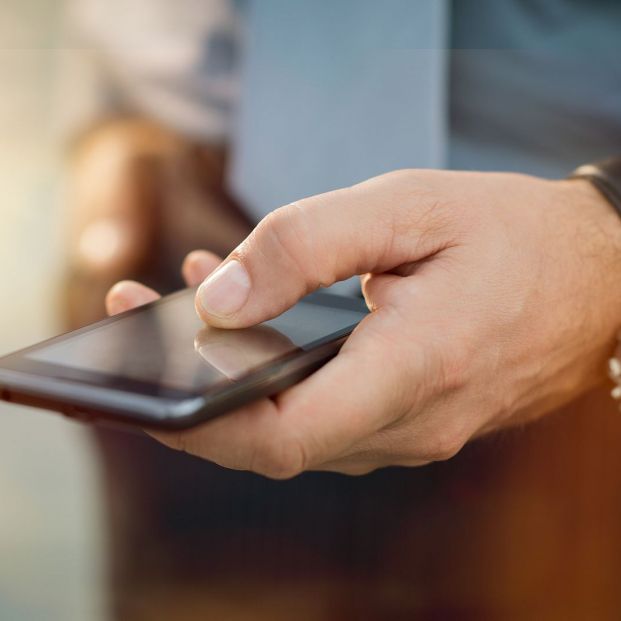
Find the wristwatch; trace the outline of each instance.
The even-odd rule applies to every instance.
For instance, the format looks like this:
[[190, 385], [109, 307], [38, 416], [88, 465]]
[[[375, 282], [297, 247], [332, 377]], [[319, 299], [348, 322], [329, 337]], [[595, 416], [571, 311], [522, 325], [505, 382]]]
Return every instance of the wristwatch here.
[[[582, 165], [572, 172], [569, 179], [587, 179], [599, 190], [621, 217], [621, 157], [614, 157], [595, 163]], [[617, 337], [618, 343], [615, 353], [608, 363], [608, 375], [615, 385], [611, 392], [612, 397], [621, 402], [621, 332]]]
[[590, 181], [612, 205], [621, 217], [621, 156], [619, 156], [593, 163], [580, 166], [571, 173], [569, 179], [586, 179]]

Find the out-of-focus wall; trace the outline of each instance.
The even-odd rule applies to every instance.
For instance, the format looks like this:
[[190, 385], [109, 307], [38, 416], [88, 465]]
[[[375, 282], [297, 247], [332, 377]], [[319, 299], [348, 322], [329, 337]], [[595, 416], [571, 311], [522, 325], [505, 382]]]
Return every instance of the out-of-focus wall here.
[[[14, 621], [98, 621], [106, 618], [103, 576], [103, 524], [96, 459], [86, 430], [59, 417], [6, 404], [0, 404], [0, 619]], [[56, 72], [61, 6], [59, 0], [3, 0], [0, 9], [0, 354], [25, 345], [58, 332], [58, 287], [63, 258], [63, 221], [60, 210], [62, 145], [54, 133]]]

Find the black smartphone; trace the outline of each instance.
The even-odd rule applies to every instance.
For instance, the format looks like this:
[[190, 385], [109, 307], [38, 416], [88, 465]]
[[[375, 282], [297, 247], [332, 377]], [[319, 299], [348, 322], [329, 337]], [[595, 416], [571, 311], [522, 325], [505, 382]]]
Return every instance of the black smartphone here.
[[311, 294], [279, 316], [254, 327], [236, 330], [224, 330], [206, 326], [197, 316], [194, 309], [195, 289], [186, 289], [152, 303], [30, 347], [0, 359], [0, 396], [3, 400], [57, 411], [74, 418], [91, 421], [98, 420], [156, 429], [181, 429], [193, 426], [259, 398], [272, 395], [308, 376], [335, 355], [347, 337], [368, 312], [363, 300], [320, 292]]

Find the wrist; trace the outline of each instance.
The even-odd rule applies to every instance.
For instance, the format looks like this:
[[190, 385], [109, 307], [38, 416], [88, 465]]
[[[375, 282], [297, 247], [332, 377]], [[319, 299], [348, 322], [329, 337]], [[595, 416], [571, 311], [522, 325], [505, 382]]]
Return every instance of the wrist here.
[[573, 177], [558, 183], [562, 183], [571, 195], [572, 214], [576, 219], [574, 250], [583, 259], [580, 263], [585, 269], [585, 276], [579, 281], [584, 288], [582, 292], [576, 291], [576, 301], [580, 300], [587, 318], [581, 328], [589, 335], [592, 347], [580, 355], [580, 360], [585, 366], [585, 390], [606, 381], [608, 362], [617, 347], [617, 336], [621, 329], [621, 218], [607, 197], [587, 178]]

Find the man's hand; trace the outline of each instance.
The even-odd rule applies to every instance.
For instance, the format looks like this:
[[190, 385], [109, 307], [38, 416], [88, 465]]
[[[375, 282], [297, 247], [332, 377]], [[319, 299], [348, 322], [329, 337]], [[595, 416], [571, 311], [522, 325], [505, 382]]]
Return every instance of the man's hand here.
[[[470, 438], [502, 426], [530, 420], [565, 403], [601, 381], [621, 315], [621, 221], [601, 196], [586, 181], [549, 181], [511, 174], [399, 171], [344, 189], [302, 200], [271, 213], [201, 286], [196, 299], [198, 313], [208, 324], [229, 328], [247, 327], [280, 314], [311, 290], [360, 273], [370, 314], [351, 335], [339, 355], [306, 380], [271, 399], [262, 400], [187, 432], [156, 434], [166, 444], [232, 468], [251, 470], [276, 478], [291, 477], [306, 469], [362, 473], [387, 465], [419, 465], [453, 456]], [[116, 287], [107, 298], [110, 311], [151, 300], [155, 293], [127, 282]], [[183, 267], [189, 283], [199, 282], [218, 264], [214, 256], [194, 252]]]

